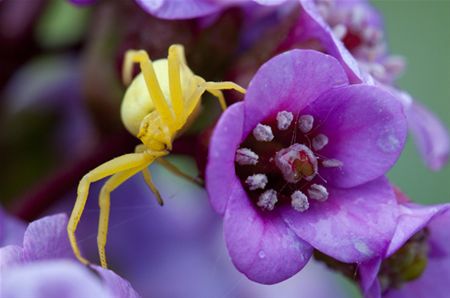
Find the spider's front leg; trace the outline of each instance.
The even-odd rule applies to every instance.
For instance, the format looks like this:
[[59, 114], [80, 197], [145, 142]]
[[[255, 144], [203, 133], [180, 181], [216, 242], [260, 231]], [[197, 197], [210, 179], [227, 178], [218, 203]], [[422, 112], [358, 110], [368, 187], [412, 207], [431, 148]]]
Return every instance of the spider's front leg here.
[[198, 103], [201, 99], [201, 95], [206, 91], [210, 93], [217, 98], [222, 109], [225, 110], [227, 106], [225, 100], [222, 90], [234, 90], [243, 94], [247, 93], [245, 89], [233, 82], [226, 81], [222, 82], [206, 82], [203, 78], [196, 76], [197, 84], [197, 88], [191, 96], [191, 97], [188, 101], [188, 106], [187, 110], [192, 111], [196, 107]]
[[69, 240], [75, 255], [78, 260], [87, 265], [90, 262], [82, 256], [78, 246], [75, 234], [77, 227], [85, 207], [89, 192], [90, 184], [96, 181], [123, 171], [127, 171], [134, 168], [138, 168], [147, 165], [153, 161], [148, 153], [142, 152], [144, 153], [137, 153], [127, 154], [113, 159], [99, 166], [85, 175], [79, 183], [77, 191], [77, 198], [69, 220], [67, 228]]
[[166, 154], [166, 152], [151, 152], [145, 151], [143, 156], [145, 157], [145, 161], [140, 165], [134, 168], [117, 173], [108, 179], [102, 188], [100, 193], [99, 200], [100, 214], [98, 232], [97, 239], [98, 249], [101, 266], [105, 268], [107, 267], [105, 247], [106, 245], [108, 228], [110, 209], [110, 193], [127, 180], [134, 175], [139, 172], [147, 169], [148, 166], [157, 158], [161, 156]]

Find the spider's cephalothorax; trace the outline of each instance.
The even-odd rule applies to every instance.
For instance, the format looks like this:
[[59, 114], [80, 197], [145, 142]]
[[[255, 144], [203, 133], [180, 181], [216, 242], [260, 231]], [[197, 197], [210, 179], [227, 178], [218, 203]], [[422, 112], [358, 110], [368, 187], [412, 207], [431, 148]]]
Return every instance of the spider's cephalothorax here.
[[[81, 256], [76, 240], [75, 232], [84, 208], [88, 195], [90, 184], [106, 177], [111, 176], [104, 185], [99, 196], [100, 215], [97, 241], [101, 266], [107, 267], [105, 252], [110, 206], [110, 193], [125, 181], [137, 173], [141, 172], [146, 182], [158, 200], [162, 205], [162, 199], [153, 182], [148, 167], [153, 161], [157, 161], [178, 175], [185, 176], [182, 172], [161, 157], [169, 154], [174, 139], [184, 127], [188, 126], [191, 120], [196, 116], [202, 95], [206, 90], [218, 99], [222, 108], [227, 108], [221, 89], [233, 89], [245, 94], [245, 89], [231, 82], [208, 82], [193, 73], [186, 64], [183, 47], [179, 45], [174, 45], [169, 48], [169, 54], [167, 59], [161, 59], [152, 63], [147, 53], [143, 50], [129, 50], [125, 55], [123, 71], [123, 79], [126, 84], [131, 83], [125, 94], [122, 105], [121, 112], [122, 120], [127, 130], [141, 140], [142, 144], [137, 147], [135, 152], [115, 158], [99, 166], [88, 173], [82, 178], [78, 186], [77, 197], [67, 228], [70, 242], [76, 257], [82, 262], [88, 264], [87, 260]], [[142, 72], [131, 81], [131, 74], [134, 63], [139, 63]]]

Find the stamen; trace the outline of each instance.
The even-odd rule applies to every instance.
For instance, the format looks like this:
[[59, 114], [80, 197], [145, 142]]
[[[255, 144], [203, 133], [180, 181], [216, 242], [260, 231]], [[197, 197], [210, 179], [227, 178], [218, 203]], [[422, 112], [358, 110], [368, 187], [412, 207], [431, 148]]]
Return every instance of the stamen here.
[[278, 200], [276, 191], [272, 189], [269, 189], [261, 194], [257, 203], [257, 206], [261, 207], [261, 208], [266, 210], [271, 211], [275, 208], [274, 207]]
[[275, 163], [282, 173], [285, 180], [291, 183], [295, 183], [301, 180], [302, 178], [310, 182], [316, 175], [318, 170], [318, 166], [317, 159], [314, 154], [307, 146], [300, 144], [296, 143], [287, 148], [282, 149], [276, 153], [275, 158]]
[[334, 35], [337, 39], [342, 40], [346, 34], [347, 32], [347, 28], [343, 24], [339, 24], [332, 28], [332, 30]]
[[328, 143], [328, 138], [326, 135], [322, 134], [319, 134], [313, 138], [312, 143], [312, 147], [313, 145], [314, 150], [318, 151], [324, 148]]
[[365, 16], [365, 12], [363, 7], [359, 6], [355, 6], [352, 10], [350, 16], [350, 20], [351, 24], [354, 28], [358, 28], [361, 26]]
[[311, 115], [303, 115], [299, 117], [299, 123], [298, 125], [301, 132], [306, 133], [310, 132], [313, 127], [314, 121], [314, 117]]
[[291, 205], [296, 211], [303, 212], [309, 209], [309, 204], [307, 196], [302, 192], [298, 190], [291, 194]]
[[236, 151], [236, 162], [240, 165], [256, 165], [258, 161], [259, 157], [258, 155], [251, 150], [247, 148], [241, 148]]
[[251, 176], [248, 176], [245, 182], [245, 183], [249, 185], [249, 189], [252, 190], [260, 189], [264, 189], [267, 183], [268, 183], [268, 179], [266, 175], [264, 174], [255, 174]]
[[381, 41], [383, 37], [383, 32], [373, 27], [368, 27], [364, 29], [362, 33], [362, 36], [366, 42], [370, 43], [375, 44]]
[[291, 112], [285, 111], [281, 111], [280, 113], [279, 111], [276, 118], [277, 122], [277, 126], [279, 130], [286, 130], [291, 124], [293, 120], [293, 115]]
[[322, 202], [327, 200], [329, 195], [327, 190], [323, 185], [317, 184], [312, 184], [308, 190], [309, 197], [312, 199], [317, 200]]
[[322, 161], [322, 166], [328, 168], [341, 168], [343, 166], [343, 162], [339, 160], [335, 159], [330, 159]]
[[274, 137], [271, 127], [267, 125], [259, 124], [253, 129], [253, 135], [257, 141], [268, 142], [272, 141]]

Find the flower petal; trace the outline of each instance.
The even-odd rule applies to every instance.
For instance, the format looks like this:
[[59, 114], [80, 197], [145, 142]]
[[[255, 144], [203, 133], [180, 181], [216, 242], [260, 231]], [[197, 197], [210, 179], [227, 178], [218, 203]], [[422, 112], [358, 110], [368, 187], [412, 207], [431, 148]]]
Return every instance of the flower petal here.
[[68, 239], [66, 229], [68, 220], [66, 214], [58, 214], [56, 215], [48, 216], [40, 219], [29, 224], [24, 236], [23, 247], [24, 261], [30, 261], [46, 259], [65, 258], [74, 257]]
[[416, 101], [414, 101], [406, 111], [410, 128], [419, 151], [423, 159], [428, 167], [433, 170], [440, 170], [447, 162], [449, 157], [450, 145], [449, 134], [445, 127], [437, 117], [423, 106]]
[[229, 253], [235, 266], [250, 279], [259, 283], [270, 284], [276, 283], [284, 280], [292, 276], [305, 266], [309, 259], [312, 253], [312, 249], [310, 245], [298, 238], [283, 221], [276, 212], [266, 213], [255, 209], [240, 184], [237, 184], [234, 188], [225, 214], [224, 225], [224, 229], [225, 239]]
[[244, 128], [243, 135], [245, 136], [260, 122], [269, 116], [274, 115], [281, 110], [286, 110], [294, 112], [300, 111], [310, 103], [316, 99], [320, 94], [334, 86], [338, 86], [349, 83], [344, 71], [337, 60], [330, 56], [311, 50], [292, 50], [279, 55], [271, 59], [260, 68], [253, 78], [248, 87], [244, 102], [245, 106]]
[[14, 245], [7, 245], [9, 246], [1, 247], [0, 250], [0, 269], [2, 272], [6, 269], [14, 265], [22, 263], [23, 259], [23, 251], [21, 247]]
[[383, 177], [363, 185], [349, 189], [342, 189], [328, 188], [329, 196], [328, 201], [310, 205], [310, 209], [301, 214], [289, 207], [282, 210], [282, 216], [291, 229], [301, 238], [320, 251], [343, 262], [349, 263], [366, 261], [376, 256], [384, 254], [394, 233], [396, 213], [396, 202], [394, 194], [386, 178]]
[[295, 31], [296, 37], [290, 37], [294, 41], [299, 39], [302, 40], [307, 40], [312, 38], [317, 39], [320, 41], [326, 52], [334, 57], [340, 62], [347, 73], [349, 80], [353, 83], [359, 83], [364, 82], [370, 84], [374, 83], [372, 78], [360, 69], [356, 60], [345, 47], [342, 42], [335, 37], [331, 29], [319, 13], [316, 6], [313, 1], [307, 0], [300, 0], [303, 10], [299, 22], [301, 23], [296, 26], [301, 30]]
[[[387, 256], [389, 256], [396, 252], [397, 250], [417, 232], [429, 224], [434, 219], [439, 220], [441, 219], [436, 217], [441, 215], [448, 210], [450, 210], [450, 204], [445, 204], [429, 206], [424, 206], [412, 203], [398, 204], [398, 209], [399, 211], [397, 227], [394, 235], [387, 252]], [[445, 226], [439, 227], [433, 230], [431, 234], [432, 236], [434, 232], [439, 233], [442, 228], [446, 229]], [[444, 231], [443, 232], [448, 234], [448, 232]], [[449, 238], [450, 234], [446, 236]]]
[[223, 114], [218, 122], [211, 138], [209, 149], [208, 160], [206, 171], [206, 186], [211, 204], [218, 213], [223, 214], [227, 203], [230, 197], [233, 185], [240, 182], [235, 174], [235, 154], [242, 139], [243, 119], [244, 114], [243, 109], [243, 102], [230, 106]]
[[21, 221], [13, 217], [8, 215], [0, 206], [0, 247], [8, 245], [22, 245], [23, 241], [23, 237], [25, 232], [25, 224]]
[[98, 266], [94, 266], [95, 270], [99, 273], [103, 280], [104, 285], [112, 292], [114, 297], [121, 297], [134, 298], [141, 297], [135, 291], [129, 282], [118, 275], [112, 271]]
[[135, 1], [146, 11], [150, 14], [163, 19], [187, 19], [205, 16], [216, 12], [220, 10], [224, 6], [209, 0], [139, 0]]
[[73, 261], [62, 260], [56, 261], [41, 261], [19, 266], [9, 269], [7, 274], [2, 279], [2, 294], [5, 297], [24, 297], [47, 298], [70, 297], [112, 297], [111, 293], [102, 285], [101, 280], [84, 266]]
[[382, 260], [381, 258], [374, 258], [374, 259], [361, 263], [358, 267], [358, 271], [360, 278], [359, 283], [365, 298], [381, 298], [381, 290], [379, 282], [377, 277], [378, 277], [379, 268], [380, 268]]
[[365, 183], [384, 175], [394, 164], [402, 151], [407, 135], [407, 125], [402, 106], [390, 93], [374, 86], [360, 85], [351, 85], [339, 88], [335, 88], [322, 95], [306, 110], [306, 114], [311, 114], [320, 121], [320, 131], [328, 137], [330, 143], [319, 152], [326, 157], [340, 160], [343, 164], [343, 168], [329, 168], [321, 169], [320, 173], [330, 185], [338, 187], [351, 187]]

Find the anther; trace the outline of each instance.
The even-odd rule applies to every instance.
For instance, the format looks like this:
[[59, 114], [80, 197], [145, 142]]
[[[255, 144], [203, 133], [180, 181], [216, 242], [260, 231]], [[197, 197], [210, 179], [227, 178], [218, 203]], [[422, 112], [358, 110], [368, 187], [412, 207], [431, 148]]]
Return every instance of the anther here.
[[291, 124], [293, 120], [293, 115], [291, 112], [285, 111], [281, 111], [280, 113], [279, 111], [276, 118], [277, 122], [277, 126], [279, 130], [284, 130], [288, 129]]
[[311, 115], [303, 115], [299, 117], [299, 121], [298, 125], [301, 132], [306, 133], [310, 132], [313, 127], [314, 121], [314, 117]]
[[341, 40], [343, 39], [347, 32], [347, 28], [343, 24], [339, 24], [332, 28], [332, 31], [334, 35], [337, 39]]
[[274, 209], [274, 207], [278, 200], [276, 191], [272, 189], [269, 189], [261, 194], [257, 203], [257, 206], [261, 207], [263, 209], [270, 211]]
[[324, 148], [328, 143], [328, 138], [326, 135], [322, 134], [319, 134], [313, 138], [312, 143], [312, 147], [313, 145], [314, 150], [318, 151]]
[[322, 161], [322, 166], [328, 168], [341, 168], [343, 166], [343, 162], [339, 160], [335, 159], [327, 159]]
[[309, 209], [309, 204], [307, 196], [302, 192], [298, 190], [291, 194], [291, 205], [296, 211], [303, 212]]
[[351, 25], [355, 28], [359, 28], [361, 25], [363, 21], [365, 16], [365, 12], [362, 6], [355, 6], [352, 10], [350, 15], [350, 19]]
[[329, 195], [327, 190], [323, 185], [317, 184], [312, 184], [308, 190], [309, 197], [312, 199], [317, 200], [322, 202], [327, 200]]
[[270, 126], [261, 124], [258, 124], [253, 130], [253, 135], [257, 141], [269, 142], [273, 140], [274, 136], [272, 132], [272, 130]]
[[264, 174], [255, 174], [251, 176], [248, 176], [245, 182], [249, 187], [250, 190], [263, 189], [264, 189], [267, 183], [268, 183], [268, 179], [266, 175]]
[[236, 151], [236, 162], [240, 165], [253, 165], [257, 164], [259, 157], [258, 155], [251, 150], [247, 148], [241, 148]]

